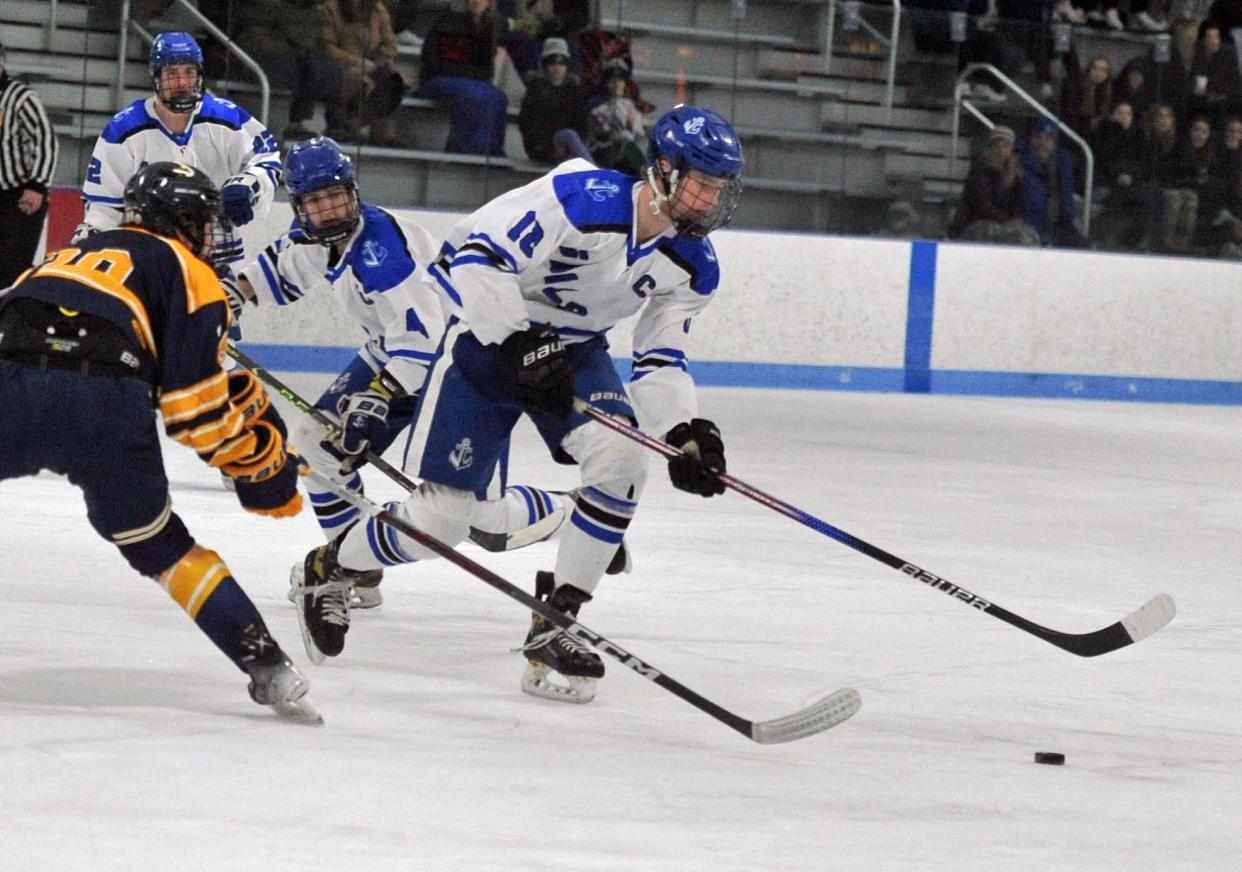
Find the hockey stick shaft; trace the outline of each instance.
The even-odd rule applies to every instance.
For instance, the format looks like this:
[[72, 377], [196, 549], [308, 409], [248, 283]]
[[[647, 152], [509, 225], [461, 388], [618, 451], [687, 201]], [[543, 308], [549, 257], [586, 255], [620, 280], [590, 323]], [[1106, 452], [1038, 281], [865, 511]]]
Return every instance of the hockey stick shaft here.
[[861, 697], [853, 688], [844, 688], [794, 714], [764, 722], [750, 721], [727, 710], [677, 681], [605, 637], [531, 595], [458, 551], [362, 496], [340, 486], [329, 478], [305, 466], [306, 473], [320, 484], [366, 513], [540, 615], [569, 634], [615, 659], [633, 671], [741, 734], [761, 744], [772, 744], [800, 739], [834, 726], [855, 714], [861, 706]]
[[[248, 370], [257, 378], [270, 387], [300, 411], [311, 416], [323, 427], [330, 439], [340, 433], [340, 425], [322, 410], [307, 401], [283, 382], [230, 342], [227, 347], [229, 355]], [[411, 493], [416, 490], [417, 484], [369, 448], [360, 457]]]
[[[1174, 600], [1162, 593], [1122, 620], [1096, 631], [1083, 634], [1071, 634], [1043, 627], [947, 580], [825, 522], [727, 473], [714, 473], [725, 486], [787, 517], [976, 609], [1071, 653], [1086, 657], [1097, 656], [1134, 643], [1157, 631], [1171, 620], [1175, 612]], [[668, 458], [679, 457], [682, 452], [668, 443], [650, 436], [639, 429], [576, 398], [573, 404], [576, 411]]]

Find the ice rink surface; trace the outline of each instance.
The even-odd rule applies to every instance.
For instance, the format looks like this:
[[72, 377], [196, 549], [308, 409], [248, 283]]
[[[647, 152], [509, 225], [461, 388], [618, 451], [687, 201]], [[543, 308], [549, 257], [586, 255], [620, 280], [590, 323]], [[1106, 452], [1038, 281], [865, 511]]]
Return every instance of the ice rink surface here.
[[[189, 449], [165, 446], [175, 506], [199, 541], [221, 553], [308, 677], [326, 727], [285, 724], [247, 699], [245, 681], [155, 584], [140, 578], [88, 528], [79, 494], [55, 476], [0, 483], [0, 870], [162, 870], [934, 870], [1204, 870], [1242, 869], [1242, 463], [1242, 409], [1189, 406], [712, 389], [702, 391], [702, 413], [721, 424], [733, 474], [847, 531], [1043, 625], [1080, 633], [1112, 623], [1160, 591], [1177, 599], [1178, 617], [1155, 637], [1094, 660], [1069, 655], [733, 493], [708, 501], [673, 491], [654, 454], [651, 483], [629, 537], [638, 564], [631, 575], [606, 579], [581, 620], [707, 697], [749, 719], [777, 718], [847, 684], [862, 691], [863, 711], [834, 730], [784, 746], [759, 746], [612, 662], [593, 704], [573, 706], [531, 699], [518, 690], [527, 611], [443, 560], [389, 571], [382, 610], [356, 613], [344, 656], [321, 667], [308, 666], [286, 591], [289, 565], [321, 540], [310, 513], [281, 523], [244, 514]], [[515, 447], [513, 480], [557, 487], [574, 484], [573, 470], [553, 465], [525, 426]], [[536, 569], [552, 567], [552, 544], [504, 555], [462, 549], [529, 591]], [[1065, 752], [1065, 767], [1034, 764], [1039, 750]], [[372, 495], [394, 499], [398, 489], [371, 473]], [[290, 380], [307, 392], [328, 379], [302, 375]]]

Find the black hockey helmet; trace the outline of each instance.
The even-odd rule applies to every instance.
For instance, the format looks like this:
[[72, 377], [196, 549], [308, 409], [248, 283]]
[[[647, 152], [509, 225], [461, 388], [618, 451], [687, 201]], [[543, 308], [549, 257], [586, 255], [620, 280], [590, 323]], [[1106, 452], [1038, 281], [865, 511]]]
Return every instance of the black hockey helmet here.
[[215, 184], [200, 170], [181, 163], [162, 161], [147, 165], [131, 178], [123, 192], [124, 222], [136, 224], [154, 232], [176, 238], [181, 236], [197, 257], [205, 258], [204, 242], [215, 242], [222, 230], [222, 209], [221, 196]]

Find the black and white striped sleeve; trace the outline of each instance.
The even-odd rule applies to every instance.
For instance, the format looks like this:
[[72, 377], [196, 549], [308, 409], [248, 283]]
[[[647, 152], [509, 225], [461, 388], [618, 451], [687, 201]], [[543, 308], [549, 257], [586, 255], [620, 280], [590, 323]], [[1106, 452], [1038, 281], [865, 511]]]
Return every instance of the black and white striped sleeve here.
[[58, 156], [58, 141], [49, 119], [36, 93], [23, 85], [15, 83], [0, 93], [0, 117], [12, 126], [7, 136], [0, 137], [0, 189], [27, 188], [45, 193], [52, 181]]

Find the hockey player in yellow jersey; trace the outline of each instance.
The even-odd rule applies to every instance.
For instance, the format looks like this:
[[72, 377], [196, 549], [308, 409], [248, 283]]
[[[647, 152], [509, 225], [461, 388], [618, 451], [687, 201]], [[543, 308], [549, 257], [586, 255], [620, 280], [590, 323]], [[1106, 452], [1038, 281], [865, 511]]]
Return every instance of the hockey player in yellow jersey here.
[[225, 294], [208, 260], [220, 225], [220, 192], [203, 173], [183, 164], [157, 161], [138, 172], [124, 190], [124, 224], [52, 253], [42, 264], [27, 271], [0, 300], [0, 480], [51, 470], [64, 475], [85, 494], [89, 522], [139, 573], [156, 579], [217, 647], [250, 678], [250, 697], [287, 717], [315, 723], [321, 720], [306, 697], [308, 683], [272, 638], [260, 614], [217, 552], [196, 543], [172, 507], [153, 408], [160, 409], [166, 434], [236, 481], [236, 496], [245, 510], [279, 519], [300, 512], [296, 460], [286, 453], [284, 424], [254, 377], [244, 370], [227, 375], [222, 368], [230, 316]]

